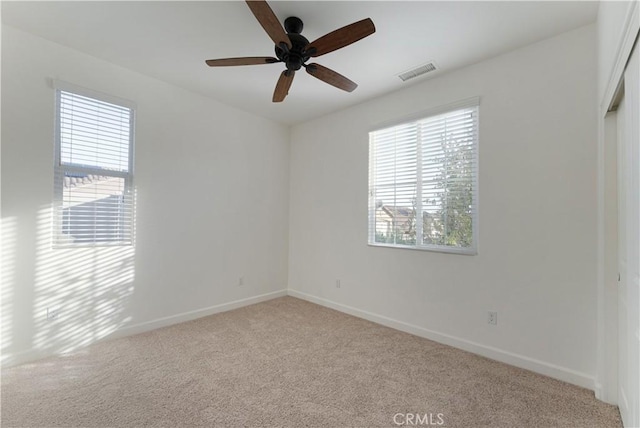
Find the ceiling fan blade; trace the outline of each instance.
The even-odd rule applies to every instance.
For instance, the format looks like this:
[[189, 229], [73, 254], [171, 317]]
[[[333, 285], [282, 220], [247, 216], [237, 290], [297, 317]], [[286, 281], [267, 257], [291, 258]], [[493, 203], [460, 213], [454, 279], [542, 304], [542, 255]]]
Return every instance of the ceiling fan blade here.
[[242, 57], [240, 58], [231, 58], [217, 59], [205, 60], [206, 64], [212, 67], [225, 66], [257, 65], [264, 64], [268, 64], [280, 62], [277, 58], [271, 57]]
[[311, 57], [317, 57], [341, 48], [351, 44], [374, 33], [375, 29], [373, 21], [369, 18], [367, 18], [336, 30], [323, 36], [307, 45], [306, 50]]
[[348, 92], [351, 92], [356, 89], [358, 85], [354, 82], [332, 70], [319, 64], [313, 63], [306, 66], [307, 73], [333, 86]]
[[266, 1], [262, 0], [246, 0], [247, 4], [258, 21], [276, 45], [280, 47], [280, 43], [284, 43], [290, 48], [292, 45], [290, 40], [278, 19]]
[[295, 71], [291, 70], [286, 70], [282, 72], [278, 81], [274, 92], [272, 102], [282, 102], [288, 94], [289, 89], [292, 83], [293, 79], [295, 75]]

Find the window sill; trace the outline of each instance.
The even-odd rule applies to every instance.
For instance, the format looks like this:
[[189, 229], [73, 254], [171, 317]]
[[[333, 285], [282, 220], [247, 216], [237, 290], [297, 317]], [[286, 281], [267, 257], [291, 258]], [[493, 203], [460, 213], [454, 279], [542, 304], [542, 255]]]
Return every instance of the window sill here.
[[367, 246], [374, 247], [388, 248], [395, 249], [399, 249], [412, 250], [433, 252], [442, 253], [462, 255], [470, 256], [474, 256], [478, 254], [477, 248], [442, 247], [435, 247], [437, 246], [429, 247], [426, 246], [420, 247], [404, 245], [391, 244], [379, 243], [373, 243], [369, 242]]

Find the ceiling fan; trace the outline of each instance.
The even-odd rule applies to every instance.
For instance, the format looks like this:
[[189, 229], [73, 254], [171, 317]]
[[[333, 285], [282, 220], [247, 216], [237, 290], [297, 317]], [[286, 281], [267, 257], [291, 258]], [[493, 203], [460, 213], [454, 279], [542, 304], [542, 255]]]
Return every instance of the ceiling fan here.
[[207, 60], [206, 64], [212, 67], [269, 64], [283, 62], [286, 66], [286, 70], [282, 72], [276, 86], [273, 96], [272, 102], [282, 102], [287, 95], [296, 71], [304, 67], [307, 73], [331, 85], [351, 93], [356, 88], [357, 84], [333, 70], [316, 63], [306, 64], [309, 59], [323, 55], [351, 44], [374, 33], [375, 27], [371, 19], [367, 18], [338, 29], [325, 35], [310, 43], [301, 33], [303, 28], [303, 23], [298, 17], [288, 17], [284, 23], [284, 30], [268, 3], [264, 0], [246, 0], [247, 4], [258, 21], [275, 44], [275, 51], [276, 57], [250, 57], [215, 59]]

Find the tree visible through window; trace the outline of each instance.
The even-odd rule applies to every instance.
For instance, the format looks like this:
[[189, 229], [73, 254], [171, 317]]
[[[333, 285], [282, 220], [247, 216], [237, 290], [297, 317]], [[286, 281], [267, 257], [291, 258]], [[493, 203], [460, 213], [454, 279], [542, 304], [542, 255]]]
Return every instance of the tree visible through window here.
[[132, 157], [133, 153], [133, 110], [129, 107], [109, 102], [77, 92], [57, 89], [57, 119], [54, 200], [54, 245], [131, 245], [133, 237]]
[[408, 247], [475, 254], [477, 245], [477, 184], [478, 106], [475, 102], [469, 105], [422, 119], [375, 131], [370, 133], [369, 202], [369, 244]]

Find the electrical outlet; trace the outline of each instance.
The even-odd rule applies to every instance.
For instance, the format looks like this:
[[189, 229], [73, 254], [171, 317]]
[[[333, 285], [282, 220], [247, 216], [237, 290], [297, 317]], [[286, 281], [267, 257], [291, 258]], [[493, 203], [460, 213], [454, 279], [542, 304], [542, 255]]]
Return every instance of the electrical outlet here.
[[244, 284], [244, 276], [240, 276], [238, 280], [238, 281], [237, 285], [239, 286], [243, 286]]
[[49, 321], [57, 319], [59, 316], [60, 310], [57, 308], [47, 308], [47, 314], [46, 312], [47, 320], [49, 320]]
[[497, 325], [497, 312], [488, 312], [488, 318], [487, 320], [488, 324], [495, 325]]
[[341, 281], [342, 280], [338, 279], [336, 281], [336, 288], [341, 288]]

